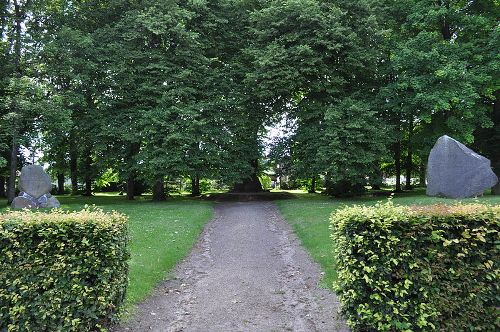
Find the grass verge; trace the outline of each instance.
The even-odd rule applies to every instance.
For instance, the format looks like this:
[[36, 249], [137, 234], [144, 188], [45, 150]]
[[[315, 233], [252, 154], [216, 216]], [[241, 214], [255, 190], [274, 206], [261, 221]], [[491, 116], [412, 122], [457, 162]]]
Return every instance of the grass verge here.
[[[313, 259], [320, 265], [325, 274], [321, 282], [322, 286], [332, 289], [333, 282], [336, 278], [335, 261], [333, 254], [332, 240], [330, 239], [329, 218], [332, 212], [342, 206], [357, 204], [374, 205], [376, 202], [388, 200], [384, 197], [360, 197], [349, 199], [337, 199], [317, 194], [299, 193], [295, 192], [297, 199], [276, 201], [276, 203], [284, 218], [290, 223], [302, 244], [308, 251]], [[500, 196], [492, 196], [488, 195], [477, 199], [465, 199], [459, 200], [430, 197], [426, 196], [420, 189], [413, 192], [397, 194], [394, 197], [395, 204], [406, 205], [426, 205], [439, 203], [448, 204], [452, 204], [459, 201], [466, 202], [472, 202], [476, 201], [487, 204], [500, 204]]]

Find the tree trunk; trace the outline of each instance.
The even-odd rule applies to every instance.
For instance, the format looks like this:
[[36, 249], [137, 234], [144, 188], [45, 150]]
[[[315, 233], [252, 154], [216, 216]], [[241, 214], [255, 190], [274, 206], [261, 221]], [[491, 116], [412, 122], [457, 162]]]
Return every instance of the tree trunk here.
[[[449, 41], [450, 41], [452, 37], [452, 33], [450, 23], [446, 16], [442, 18], [441, 27], [441, 33], [444, 40]], [[438, 5], [444, 7], [445, 7], [448, 11], [450, 7], [448, 1], [442, 2], [444, 1], [438, 1]]]
[[135, 180], [135, 174], [132, 174], [128, 177], [126, 187], [127, 200], [134, 200], [134, 196]]
[[372, 176], [370, 176], [370, 184], [372, 188], [372, 190], [381, 190], [381, 186], [383, 183], [383, 173], [380, 167], [380, 163], [377, 163], [377, 164], [374, 169]]
[[426, 185], [425, 180], [426, 182], [426, 165], [424, 161], [422, 160], [420, 164], [419, 175], [419, 185], [423, 187], [427, 186]]
[[85, 185], [84, 196], [92, 196], [92, 165], [91, 148], [89, 145], [85, 150], [85, 160], [84, 165], [85, 171], [84, 169], [85, 175]]
[[397, 192], [401, 192], [401, 179], [400, 181], [401, 173], [401, 142], [399, 141], [395, 144], [394, 155], [395, 164], [396, 182], [396, 186], [395, 191]]
[[163, 178], [160, 178], [156, 180], [153, 186], [153, 195], [152, 200], [155, 201], [164, 201], [166, 200], [166, 196], [164, 182]]
[[[500, 150], [499, 145], [500, 137], [493, 138], [493, 143], [491, 147], [492, 151], [491, 159], [492, 163], [493, 170], [500, 179]], [[500, 90], [498, 90], [494, 93], [496, 98], [493, 105], [493, 113], [492, 117], [493, 123], [493, 136], [496, 133], [500, 133]], [[492, 188], [491, 193], [494, 195], [500, 195], [500, 181]]]
[[83, 195], [84, 196], [92, 196], [92, 179], [91, 177], [87, 175], [85, 178], [85, 189]]
[[6, 198], [6, 193], [5, 186], [6, 182], [5, 177], [1, 176], [0, 177], [0, 197], [4, 198], [5, 196]]
[[313, 176], [311, 180], [311, 185], [308, 191], [310, 193], [314, 193], [316, 192], [315, 187], [316, 189], [316, 176]]
[[8, 204], [11, 204], [15, 197], [16, 182], [17, 172], [17, 158], [19, 149], [19, 145], [17, 143], [17, 133], [14, 133], [12, 140], [12, 145], [10, 157], [9, 178], [8, 184], [7, 195]]
[[442, 35], [444, 40], [449, 41], [451, 40], [452, 36], [450, 25], [446, 19], [444, 19], [442, 25], [441, 29]]
[[405, 167], [405, 178], [406, 176], [405, 190], [410, 190], [412, 189], [411, 180], [413, 164], [412, 138], [413, 134], [413, 117], [410, 117], [408, 127], [408, 136], [407, 153]]
[[60, 172], [58, 172], [57, 175], [58, 187], [57, 194], [59, 195], [63, 195], [64, 193], [64, 188], [65, 178], [64, 173]]
[[249, 192], [260, 192], [264, 191], [257, 175], [258, 167], [258, 160], [256, 159], [250, 162], [253, 170], [252, 173], [248, 178], [242, 180], [242, 182], [236, 183], [233, 187], [232, 192], [238, 192], [242, 193]]
[[[136, 178], [137, 174], [133, 167], [136, 165], [129, 165], [129, 176], [127, 180], [126, 191], [128, 200], [134, 200], [135, 192], [137, 188], [136, 187]], [[129, 146], [128, 154], [127, 159], [133, 162], [140, 149], [140, 144], [138, 143], [132, 142]]]
[[71, 135], [70, 140], [70, 149], [69, 154], [70, 160], [69, 165], [70, 163], [70, 170], [71, 190], [71, 195], [77, 195], [78, 193], [78, 151], [75, 140], [76, 140], [74, 131]]
[[192, 186], [191, 191], [191, 196], [195, 197], [201, 195], [200, 186], [200, 179], [198, 175], [194, 175], [196, 176], [191, 177]]

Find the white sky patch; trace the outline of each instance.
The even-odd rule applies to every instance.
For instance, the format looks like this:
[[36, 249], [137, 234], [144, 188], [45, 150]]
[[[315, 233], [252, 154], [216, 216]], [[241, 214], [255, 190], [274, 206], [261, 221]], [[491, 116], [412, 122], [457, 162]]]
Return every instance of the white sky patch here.
[[290, 118], [288, 114], [284, 113], [277, 122], [272, 125], [265, 127], [266, 131], [266, 136], [262, 139], [265, 147], [264, 151], [267, 156], [269, 154], [272, 143], [278, 139], [282, 139], [291, 137], [295, 132], [296, 127], [296, 123], [295, 119]]

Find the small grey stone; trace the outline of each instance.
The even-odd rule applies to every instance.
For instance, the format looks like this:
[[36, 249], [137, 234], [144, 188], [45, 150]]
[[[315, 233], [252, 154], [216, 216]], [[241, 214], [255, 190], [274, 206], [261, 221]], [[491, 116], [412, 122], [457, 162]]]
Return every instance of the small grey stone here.
[[58, 208], [60, 207], [60, 203], [56, 197], [52, 196], [49, 196], [47, 202], [46, 207], [49, 208]]
[[37, 165], [29, 165], [22, 168], [19, 182], [20, 190], [32, 196], [37, 199], [43, 195], [48, 193], [51, 191], [52, 187], [51, 179], [41, 166]]
[[15, 197], [11, 204], [11, 207], [14, 209], [22, 209], [26, 208], [31, 209], [36, 208], [36, 205], [31, 201], [30, 200], [23, 197]]
[[492, 170], [490, 160], [476, 153], [458, 141], [448, 136], [444, 135], [438, 139], [430, 153], [428, 161], [427, 172], [427, 188], [426, 193], [430, 196], [440, 196], [452, 198], [464, 198], [482, 195], [485, 190], [494, 186], [499, 180]]

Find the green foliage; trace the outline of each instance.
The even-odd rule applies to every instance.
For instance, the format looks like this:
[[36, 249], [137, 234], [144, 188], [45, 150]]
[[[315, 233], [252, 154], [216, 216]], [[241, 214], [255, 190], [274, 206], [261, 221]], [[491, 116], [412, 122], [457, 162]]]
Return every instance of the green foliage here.
[[326, 126], [325, 135], [325, 142], [320, 149], [320, 156], [328, 175], [328, 179], [331, 184], [327, 186], [331, 194], [337, 196], [345, 194], [357, 194], [363, 191], [363, 187], [366, 183], [366, 177], [374, 177], [374, 166], [387, 152], [386, 148], [387, 142], [387, 130], [383, 123], [379, 120], [375, 111], [371, 109], [369, 103], [361, 101], [360, 98], [355, 99], [348, 97], [327, 111], [325, 117]]
[[100, 210], [88, 208], [79, 212], [65, 212], [58, 210], [47, 212], [15, 211], [0, 215], [0, 330], [19, 331], [79, 331], [102, 330], [115, 321], [125, 297], [128, 279], [128, 244], [127, 217], [118, 213], [105, 213]]
[[[292, 124], [285, 139], [274, 144], [270, 158], [282, 175], [305, 179], [325, 176], [332, 192], [361, 188], [368, 179], [380, 179], [380, 164], [389, 162], [389, 150], [408, 159], [405, 164], [409, 174], [416, 169], [411, 159], [425, 160], [438, 135], [447, 134], [477, 147], [498, 166], [500, 156], [493, 151], [498, 140], [498, 116], [491, 115], [492, 103], [498, 103], [498, 16], [500, 5], [494, 0], [457, 1], [401, 0], [360, 1], [286, 0], [140, 1], [114, 0], [71, 1], [67, 0], [18, 1], [21, 11], [16, 14], [13, 0], [0, 2], [0, 173], [5, 174], [10, 148], [18, 145], [33, 151], [42, 140], [43, 162], [49, 163], [54, 174], [71, 176], [74, 192], [82, 182], [88, 195], [93, 181], [110, 168], [116, 170], [122, 182], [128, 181], [128, 194], [139, 179], [151, 185], [167, 177], [188, 177], [217, 179], [227, 184], [238, 182], [256, 173], [254, 161], [262, 157], [261, 139], [268, 125], [283, 117]], [[21, 29], [16, 30], [16, 19], [21, 21]]]
[[[130, 238], [129, 283], [126, 296], [125, 310], [130, 311], [140, 302], [147, 298], [157, 284], [169, 276], [169, 272], [187, 255], [197, 239], [204, 226], [213, 216], [212, 202], [189, 199], [177, 196], [169, 198], [167, 201], [151, 203], [147, 197], [140, 197], [132, 201], [125, 200], [123, 196], [103, 194], [97, 194], [91, 197], [75, 196], [62, 196], [58, 197], [64, 209], [79, 211], [87, 205], [95, 205], [107, 212], [117, 211], [128, 216], [128, 229]], [[0, 201], [0, 213], [6, 212], [5, 200]]]
[[[448, 0], [433, 2], [426, 0], [407, 0], [401, 1], [383, 0], [372, 3], [384, 34], [384, 39], [381, 48], [384, 58], [378, 67], [382, 84], [379, 91], [380, 107], [384, 114], [385, 121], [393, 126], [394, 130], [388, 133], [392, 140], [402, 144], [404, 150], [416, 153], [422, 160], [426, 160], [429, 152], [438, 137], [447, 134], [467, 144], [479, 141], [482, 145], [488, 138], [477, 136], [478, 129], [491, 127], [494, 120], [491, 110], [495, 92], [498, 88], [498, 52], [493, 50], [492, 46], [498, 39], [498, 30], [497, 19], [500, 7], [497, 1], [485, 0], [464, 1]], [[482, 152], [490, 155], [489, 147]], [[494, 161], [499, 156], [491, 156]]]
[[110, 183], [115, 183], [119, 182], [119, 177], [118, 175], [113, 169], [109, 168], [95, 181], [95, 185], [100, 188], [104, 188], [109, 186], [112, 184]]
[[259, 179], [262, 185], [262, 188], [266, 190], [268, 190], [272, 189], [272, 180], [270, 176], [266, 174], [263, 174], [259, 176]]
[[316, 177], [324, 173], [334, 183], [342, 181], [347, 183], [350, 188], [364, 185], [365, 179], [373, 173], [373, 165], [386, 155], [386, 147], [389, 141], [384, 124], [376, 112], [375, 93], [381, 84], [377, 80], [377, 65], [381, 56], [377, 49], [381, 41], [381, 34], [368, 2], [347, 3], [340, 1], [315, 1], [278, 0], [268, 2], [260, 9], [252, 13], [252, 29], [257, 41], [249, 51], [254, 56], [255, 70], [248, 76], [259, 82], [259, 96], [278, 112], [286, 112], [296, 123], [294, 134], [287, 142], [280, 142], [279, 150], [288, 150], [280, 146], [287, 143], [292, 158], [291, 169], [294, 175], [300, 178]]
[[354, 205], [338, 210], [331, 216], [331, 226], [337, 262], [338, 278], [334, 285], [342, 303], [342, 309], [354, 331], [496, 331], [499, 327], [497, 318], [499, 272], [497, 264], [499, 255], [498, 242], [500, 227], [500, 205], [490, 206], [478, 204], [434, 205], [422, 207], [406, 207], [396, 206], [391, 201], [372, 207]]

